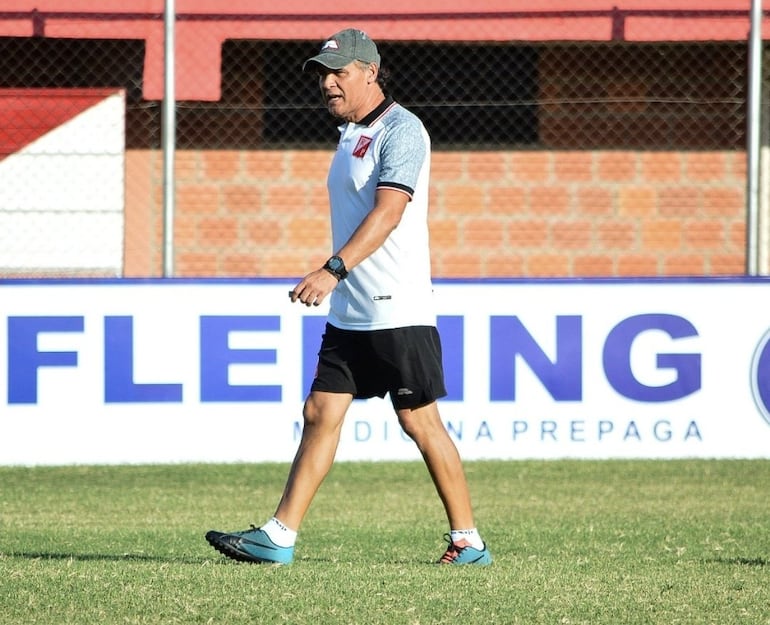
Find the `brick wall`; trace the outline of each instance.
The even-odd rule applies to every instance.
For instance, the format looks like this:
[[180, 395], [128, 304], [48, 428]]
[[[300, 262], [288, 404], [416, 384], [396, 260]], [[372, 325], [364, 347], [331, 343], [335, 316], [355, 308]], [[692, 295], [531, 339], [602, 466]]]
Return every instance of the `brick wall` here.
[[[435, 277], [648, 276], [743, 274], [745, 265], [745, 153], [740, 151], [697, 152], [609, 151], [484, 151], [442, 152], [433, 152], [430, 223]], [[178, 151], [175, 230], [175, 268], [177, 276], [301, 276], [320, 265], [330, 252], [325, 176], [332, 152], [324, 150], [296, 151]], [[127, 154], [126, 276], [157, 276], [162, 274], [162, 214], [161, 155], [157, 151], [131, 151]]]

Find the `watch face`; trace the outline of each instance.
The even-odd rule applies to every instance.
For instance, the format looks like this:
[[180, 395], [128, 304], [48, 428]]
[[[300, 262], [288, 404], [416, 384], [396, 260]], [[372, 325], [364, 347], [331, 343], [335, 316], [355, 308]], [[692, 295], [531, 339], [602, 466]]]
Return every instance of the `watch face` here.
[[328, 262], [329, 267], [334, 271], [339, 271], [343, 268], [343, 263], [341, 259], [337, 257], [331, 257]]

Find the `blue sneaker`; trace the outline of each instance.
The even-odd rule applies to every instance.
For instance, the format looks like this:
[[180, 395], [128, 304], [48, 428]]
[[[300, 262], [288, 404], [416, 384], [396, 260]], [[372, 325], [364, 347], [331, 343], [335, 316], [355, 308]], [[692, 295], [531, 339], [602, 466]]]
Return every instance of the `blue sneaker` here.
[[206, 533], [205, 537], [211, 546], [224, 555], [232, 559], [242, 562], [289, 564], [293, 561], [294, 547], [281, 547], [275, 544], [264, 531], [252, 525], [250, 530], [230, 533], [225, 533], [212, 530]]
[[448, 546], [446, 551], [437, 564], [442, 564], [459, 565], [463, 564], [476, 565], [488, 565], [492, 563], [492, 556], [485, 544], [481, 550], [474, 548], [464, 539], [456, 543], [453, 543], [448, 533], [443, 537], [448, 541]]

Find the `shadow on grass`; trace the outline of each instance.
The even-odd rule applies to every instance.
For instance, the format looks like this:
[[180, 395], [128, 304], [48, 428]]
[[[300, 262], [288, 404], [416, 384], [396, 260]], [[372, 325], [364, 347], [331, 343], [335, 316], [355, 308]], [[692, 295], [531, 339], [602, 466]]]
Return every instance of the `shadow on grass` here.
[[171, 556], [162, 556], [142, 554], [104, 554], [80, 553], [35, 552], [9, 552], [1, 554], [6, 557], [36, 560], [57, 560], [90, 562], [88, 561], [141, 562], [176, 563], [191, 564], [203, 564], [207, 562], [218, 563], [218, 559], [214, 558], [183, 556], [179, 557]]
[[732, 557], [730, 558], [711, 558], [706, 560], [706, 562], [711, 563], [746, 566], [751, 567], [764, 567], [770, 565], [770, 559], [759, 557], [754, 558], [738, 557]]
[[[175, 564], [190, 564], [201, 565], [205, 564], [247, 566], [272, 566], [272, 563], [256, 563], [240, 562], [215, 554], [210, 557], [176, 556], [165, 556], [142, 554], [108, 554], [44, 552], [0, 552], [1, 557], [38, 560], [90, 562], [146, 562]], [[329, 564], [335, 562], [331, 559], [317, 558], [301, 558], [297, 561]]]
[[[209, 557], [179, 556], [166, 556], [143, 554], [114, 554], [80, 553], [48, 552], [39, 551], [33, 552], [0, 552], [0, 557], [40, 560], [85, 562], [143, 562], [177, 564], [189, 564], [202, 565], [206, 564], [248, 566], [272, 566], [272, 563], [254, 563], [240, 562], [213, 554]], [[334, 558], [300, 557], [295, 562], [313, 564], [351, 564]], [[393, 560], [389, 564], [402, 566], [417, 565], [422, 566], [426, 565], [437, 566], [435, 561], [405, 560]]]

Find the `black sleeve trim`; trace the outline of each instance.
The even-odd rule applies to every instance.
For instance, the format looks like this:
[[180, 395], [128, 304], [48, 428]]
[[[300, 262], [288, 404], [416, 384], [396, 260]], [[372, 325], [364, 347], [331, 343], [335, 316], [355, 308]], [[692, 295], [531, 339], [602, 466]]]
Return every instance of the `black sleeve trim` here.
[[407, 194], [411, 198], [413, 197], [414, 191], [411, 187], [399, 183], [391, 182], [381, 182], [377, 184], [377, 189], [391, 189], [403, 192]]

